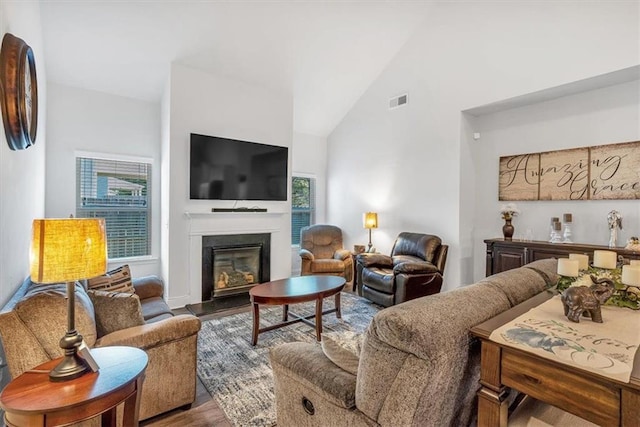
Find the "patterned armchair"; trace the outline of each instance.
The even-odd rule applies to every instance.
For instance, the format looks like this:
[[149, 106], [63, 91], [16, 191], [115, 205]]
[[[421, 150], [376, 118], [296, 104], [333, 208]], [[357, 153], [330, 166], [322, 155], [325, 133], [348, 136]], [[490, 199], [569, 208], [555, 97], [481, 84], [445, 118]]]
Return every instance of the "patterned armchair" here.
[[343, 248], [343, 240], [341, 228], [331, 225], [319, 224], [302, 228], [300, 241], [301, 275], [334, 275], [344, 277], [347, 282], [351, 282], [353, 278], [353, 260], [351, 252]]

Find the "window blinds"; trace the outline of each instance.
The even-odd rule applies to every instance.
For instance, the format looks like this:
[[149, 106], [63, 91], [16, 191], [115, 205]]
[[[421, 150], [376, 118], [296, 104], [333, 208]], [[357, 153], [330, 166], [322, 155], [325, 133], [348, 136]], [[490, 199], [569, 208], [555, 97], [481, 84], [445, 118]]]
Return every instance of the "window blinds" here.
[[151, 165], [147, 163], [79, 157], [76, 160], [76, 216], [87, 218], [105, 218], [108, 244], [108, 255], [110, 259], [150, 255], [150, 222], [151, 216], [150, 205]]

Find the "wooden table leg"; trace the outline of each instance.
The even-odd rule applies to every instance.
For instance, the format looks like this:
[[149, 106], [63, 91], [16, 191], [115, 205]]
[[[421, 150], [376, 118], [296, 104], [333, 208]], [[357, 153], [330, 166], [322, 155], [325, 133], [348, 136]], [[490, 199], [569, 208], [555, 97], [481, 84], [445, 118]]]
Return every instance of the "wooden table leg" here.
[[502, 352], [499, 346], [493, 343], [483, 340], [481, 350], [481, 375], [480, 382], [482, 386], [478, 393], [478, 416], [477, 425], [489, 427], [507, 427], [508, 403], [506, 399], [508, 393], [505, 386], [501, 382], [500, 377]]
[[317, 341], [321, 341], [322, 325], [322, 314], [323, 298], [317, 298], [316, 301], [315, 319], [316, 335]]
[[252, 346], [255, 346], [257, 344], [259, 329], [259, 304], [255, 303], [253, 303], [253, 319], [252, 340]]
[[287, 321], [288, 319], [289, 306], [288, 304], [284, 304], [283, 307], [283, 312], [282, 321]]
[[[125, 401], [124, 405], [123, 418], [123, 426], [138, 426], [139, 409], [143, 383], [146, 374], [143, 374], [138, 377], [136, 381], [136, 392], [131, 394]], [[113, 411], [114, 427], [115, 425], [115, 414], [116, 412], [114, 407]]]
[[117, 418], [116, 414], [116, 410], [117, 406], [101, 414], [101, 426], [104, 427], [116, 427], [116, 418]]
[[338, 292], [335, 296], [336, 318], [337, 317], [339, 320], [342, 316], [341, 315], [341, 292]]

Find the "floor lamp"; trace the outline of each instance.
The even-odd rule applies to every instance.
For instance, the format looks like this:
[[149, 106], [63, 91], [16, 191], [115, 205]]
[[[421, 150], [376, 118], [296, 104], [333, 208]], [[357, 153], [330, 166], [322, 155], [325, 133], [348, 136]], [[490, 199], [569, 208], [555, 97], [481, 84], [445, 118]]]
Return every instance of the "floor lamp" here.
[[70, 219], [36, 219], [33, 223], [33, 231], [30, 255], [30, 266], [31, 280], [36, 283], [46, 284], [66, 282], [67, 302], [67, 332], [59, 343], [65, 354], [63, 359], [50, 373], [50, 380], [56, 382], [71, 380], [80, 376], [90, 369], [78, 354], [78, 348], [82, 342], [82, 337], [75, 328], [75, 281], [105, 274], [107, 264], [107, 254], [105, 224], [104, 219], [86, 219], [72, 218]]
[[373, 212], [366, 212], [363, 216], [363, 224], [364, 228], [369, 230], [369, 239], [367, 252], [371, 252], [372, 248], [371, 234], [371, 230], [378, 227], [378, 222], [377, 213]]

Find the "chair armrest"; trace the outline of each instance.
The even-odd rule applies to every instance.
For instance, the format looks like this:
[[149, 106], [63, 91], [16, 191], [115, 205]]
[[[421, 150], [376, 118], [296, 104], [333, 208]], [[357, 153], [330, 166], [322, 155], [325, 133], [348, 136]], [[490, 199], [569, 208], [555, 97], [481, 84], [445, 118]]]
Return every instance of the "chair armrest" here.
[[335, 259], [344, 261], [352, 256], [350, 251], [346, 249], [338, 249], [334, 254], [333, 258]]
[[96, 341], [95, 347], [115, 346], [119, 345], [136, 347], [144, 350], [160, 346], [167, 343], [179, 340], [198, 333], [200, 329], [201, 323], [198, 317], [188, 314], [183, 314], [159, 321], [116, 331], [104, 336]]
[[435, 273], [439, 272], [438, 268], [434, 265], [427, 261], [422, 262], [409, 262], [401, 263], [395, 266], [393, 270], [395, 274], [405, 273], [406, 274], [418, 274]]
[[288, 376], [298, 377], [298, 381], [338, 406], [346, 408], [351, 408], [355, 406], [356, 376], [339, 367], [326, 357], [321, 347], [313, 344], [298, 342], [293, 342], [274, 347], [269, 350], [269, 356], [277, 382], [279, 374], [282, 372]]
[[136, 295], [138, 295], [141, 300], [158, 296], [162, 297], [164, 293], [164, 286], [163, 282], [159, 277], [155, 276], [143, 276], [145, 277], [133, 278], [132, 281]]
[[300, 249], [299, 254], [302, 259], [310, 260], [313, 261], [314, 259], [314, 255], [309, 251], [305, 249]]
[[376, 267], [389, 268], [393, 267], [393, 261], [391, 257], [386, 255], [380, 254], [359, 254], [357, 258], [358, 260], [357, 262], [364, 267], [370, 267], [374, 266]]

